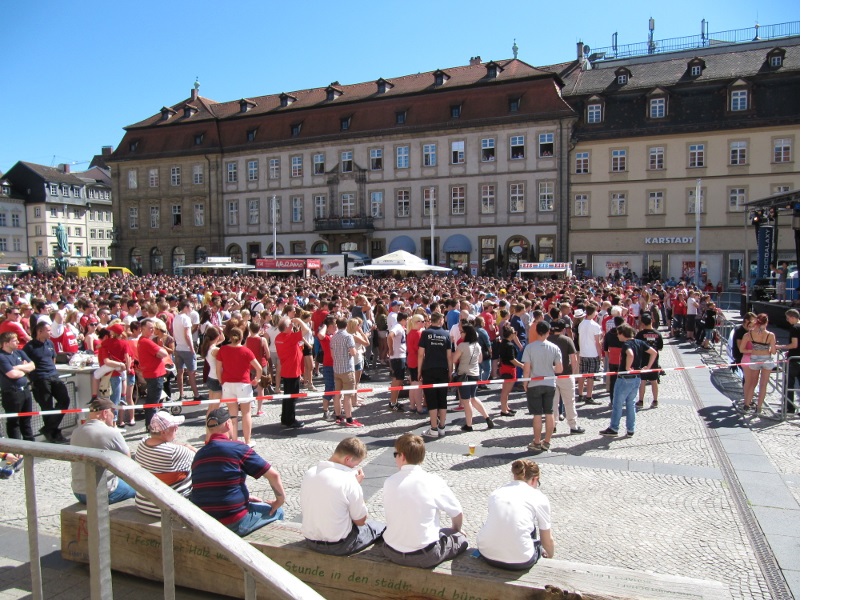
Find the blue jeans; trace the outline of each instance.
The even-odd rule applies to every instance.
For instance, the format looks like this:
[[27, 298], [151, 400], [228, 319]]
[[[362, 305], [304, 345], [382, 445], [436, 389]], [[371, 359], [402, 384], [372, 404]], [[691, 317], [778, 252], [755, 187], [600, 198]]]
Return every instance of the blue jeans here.
[[618, 431], [624, 403], [626, 410], [626, 424], [627, 432], [635, 432], [636, 416], [635, 402], [641, 381], [639, 375], [629, 376], [625, 376], [619, 375], [614, 387], [612, 413], [610, 427], [613, 431]]
[[325, 396], [332, 399], [333, 395], [331, 394], [327, 394], [327, 392], [331, 392], [335, 391], [335, 383], [333, 370], [333, 366], [323, 366], [321, 367], [324, 383]]
[[226, 526], [231, 530], [241, 537], [243, 537], [272, 522], [284, 519], [284, 512], [282, 508], [278, 508], [274, 513], [270, 513], [271, 505], [264, 503], [257, 503], [251, 502], [248, 506], [248, 512], [241, 520]]
[[490, 379], [491, 375], [491, 371], [492, 363], [491, 359], [485, 359], [479, 364], [480, 371], [480, 375], [479, 379], [485, 381]]
[[[164, 389], [164, 376], [146, 379], [146, 389], [147, 391], [146, 404], [155, 404], [161, 402], [161, 396]], [[153, 416], [158, 409], [152, 408], [144, 408], [146, 427], [150, 425], [151, 420]]]
[[[113, 504], [131, 498], [135, 497], [136, 493], [134, 489], [121, 479], [118, 477], [118, 484], [115, 490], [108, 495], [108, 504]], [[85, 494], [74, 493], [75, 496], [80, 503], [85, 504], [87, 503], [87, 498]]]
[[111, 391], [110, 400], [118, 407], [121, 403], [125, 403], [124, 399], [121, 394], [122, 384], [123, 378], [119, 376], [120, 377], [110, 377], [110, 381]]

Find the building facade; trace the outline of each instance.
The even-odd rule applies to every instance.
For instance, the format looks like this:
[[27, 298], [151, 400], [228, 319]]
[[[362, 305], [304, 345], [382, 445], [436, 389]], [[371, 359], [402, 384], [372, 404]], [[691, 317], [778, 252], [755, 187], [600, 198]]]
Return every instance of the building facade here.
[[6, 269], [11, 265], [29, 264], [29, 260], [26, 248], [26, 220], [25, 197], [12, 188], [11, 182], [4, 178], [0, 178], [0, 269]]

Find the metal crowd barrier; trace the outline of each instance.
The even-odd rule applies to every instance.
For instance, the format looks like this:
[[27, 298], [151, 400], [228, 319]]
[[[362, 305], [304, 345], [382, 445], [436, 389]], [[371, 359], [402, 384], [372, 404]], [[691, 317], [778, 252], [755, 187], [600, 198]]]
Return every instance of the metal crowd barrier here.
[[[793, 356], [788, 358], [783, 371], [782, 402], [782, 410], [781, 414], [783, 420], [787, 419], [787, 410], [789, 402], [787, 399], [789, 394], [793, 399], [789, 401], [798, 415], [800, 412], [800, 356]], [[791, 381], [789, 375], [792, 372], [796, 372], [796, 381]]]

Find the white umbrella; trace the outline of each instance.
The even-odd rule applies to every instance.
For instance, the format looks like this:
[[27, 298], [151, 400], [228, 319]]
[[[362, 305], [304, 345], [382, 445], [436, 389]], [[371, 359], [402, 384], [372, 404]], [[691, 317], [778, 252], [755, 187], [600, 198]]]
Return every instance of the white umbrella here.
[[452, 270], [451, 269], [434, 265], [430, 265], [423, 259], [403, 250], [399, 250], [372, 260], [371, 264], [356, 267], [352, 270], [359, 271], [394, 270], [405, 271], [438, 271], [443, 272]]

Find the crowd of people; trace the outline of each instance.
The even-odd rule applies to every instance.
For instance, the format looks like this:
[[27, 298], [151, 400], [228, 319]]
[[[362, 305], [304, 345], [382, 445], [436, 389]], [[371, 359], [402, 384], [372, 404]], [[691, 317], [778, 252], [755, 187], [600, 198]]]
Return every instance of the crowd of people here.
[[[43, 411], [69, 407], [69, 398], [54, 363], [82, 352], [96, 354], [99, 363], [87, 422], [73, 432], [70, 444], [131, 454], [120, 430], [135, 423], [135, 403], [156, 403], [176, 391], [181, 398], [202, 399], [202, 386], [211, 400], [239, 398], [239, 403], [208, 404], [206, 440], [201, 449], [175, 442], [175, 433], [184, 418], [150, 407], [144, 409], [147, 436], [135, 451], [136, 461], [242, 536], [283, 516], [284, 492], [280, 474], [253, 450], [252, 417], [264, 414], [261, 395], [322, 391], [320, 417], [347, 429], [363, 427], [355, 412], [365, 401], [357, 387], [378, 369], [387, 369], [393, 385], [461, 383], [459, 387], [436, 386], [409, 390], [407, 408], [398, 389], [391, 392], [386, 410], [427, 415], [429, 424], [420, 435], [405, 434], [396, 441], [394, 454], [399, 470], [384, 485], [387, 525], [368, 520], [359, 488], [366, 449], [356, 437], [345, 439], [330, 459], [307, 472], [302, 489], [305, 535], [315, 551], [340, 554], [355, 552], [382, 537], [388, 560], [428, 568], [467, 549], [460, 504], [443, 481], [422, 471], [426, 439], [446, 436], [448, 411], [463, 411], [462, 431], [472, 431], [479, 416], [488, 429], [516, 414], [509, 397], [521, 377], [532, 425], [530, 452], [549, 451], [558, 422], [565, 421], [571, 435], [583, 435], [575, 404], [601, 405], [593, 375], [607, 371], [606, 391], [613, 414], [602, 436], [619, 436], [622, 413], [626, 412], [626, 437], [635, 436], [636, 409], [643, 407], [646, 387], [652, 391], [652, 407], [658, 406], [658, 359], [664, 345], [661, 325], [697, 345], [712, 339], [720, 314], [708, 296], [682, 282], [675, 285], [594, 279], [499, 280], [485, 277], [347, 278], [281, 279], [252, 276], [156, 276], [83, 280], [39, 275], [15, 279], [0, 296], [0, 389], [5, 413], [30, 412], [34, 400]], [[512, 464], [513, 482], [493, 492], [489, 505], [491, 518], [479, 534], [479, 549], [488, 562], [506, 568], [525, 568], [542, 556], [553, 556], [548, 503], [539, 491], [539, 466], [523, 459]], [[772, 356], [778, 347], [761, 316], [746, 319], [739, 346], [744, 359]], [[110, 503], [135, 496], [140, 511], [156, 516], [156, 505], [113, 475], [108, 477]], [[30, 417], [5, 418], [8, 437], [35, 440]], [[245, 476], [267, 478], [275, 497], [267, 503], [248, 494]], [[305, 425], [297, 416], [297, 399], [282, 399], [281, 427], [295, 431]], [[48, 442], [65, 443], [59, 415], [45, 418], [40, 432]], [[498, 411], [492, 411], [479, 397], [492, 378], [501, 380]], [[75, 464], [72, 491], [81, 502], [86, 502], [84, 468]], [[744, 393], [747, 407], [767, 368], [745, 378]], [[799, 317], [796, 313], [796, 337], [783, 349], [799, 351]], [[19, 457], [7, 455], [4, 472], [20, 467]], [[440, 510], [453, 521], [450, 529], [439, 529]], [[515, 530], [518, 539], [507, 544], [498, 531]], [[520, 517], [507, 509], [520, 503], [531, 511]], [[457, 391], [457, 406], [449, 409], [449, 394]], [[584, 374], [582, 378], [556, 378], [563, 374]], [[764, 400], [763, 386], [759, 387], [758, 408]]]

